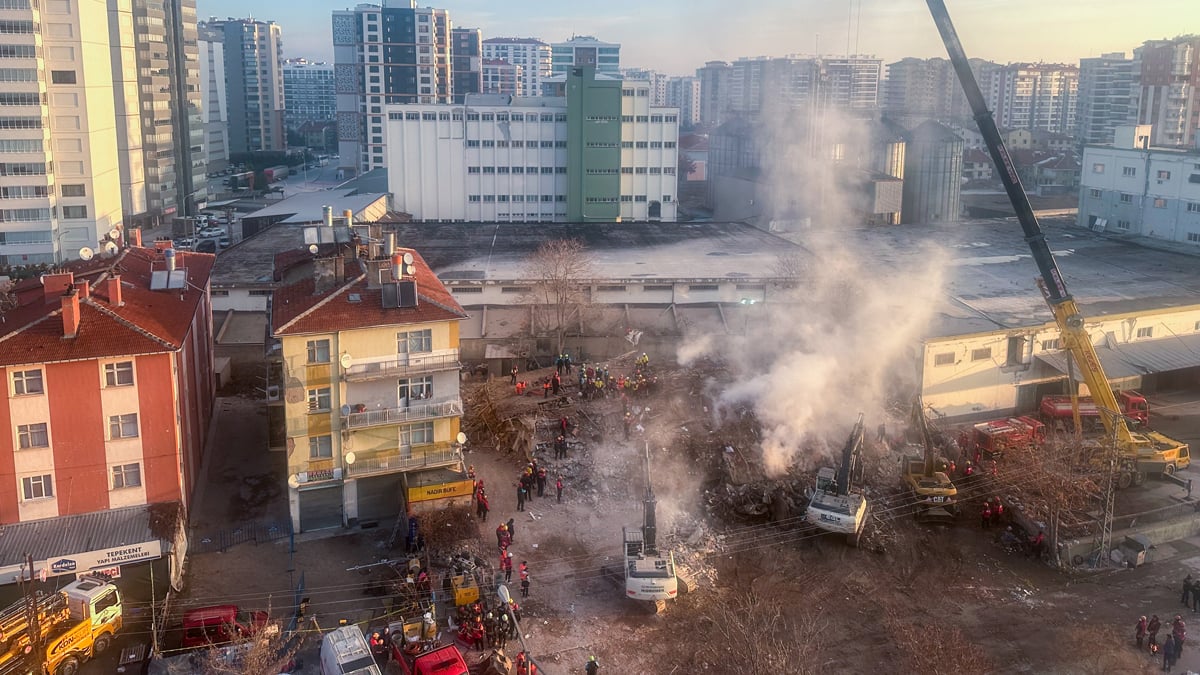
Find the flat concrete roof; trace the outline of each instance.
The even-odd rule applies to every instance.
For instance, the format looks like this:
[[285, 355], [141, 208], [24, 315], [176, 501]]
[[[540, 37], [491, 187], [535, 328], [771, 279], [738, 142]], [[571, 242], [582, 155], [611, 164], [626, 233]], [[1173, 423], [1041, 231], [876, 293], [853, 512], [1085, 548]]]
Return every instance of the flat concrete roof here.
[[278, 216], [289, 216], [279, 222], [286, 224], [298, 224], [320, 222], [323, 218], [323, 206], [332, 206], [334, 218], [340, 218], [344, 210], [352, 210], [356, 216], [362, 211], [381, 199], [386, 199], [386, 193], [373, 193], [359, 194], [353, 189], [334, 189], [299, 193], [259, 210], [245, 215], [244, 219], [268, 218]]
[[281, 223], [240, 241], [218, 255], [210, 279], [211, 286], [216, 289], [235, 287], [268, 288], [273, 287], [274, 257], [278, 252], [304, 248], [304, 226], [288, 225]]

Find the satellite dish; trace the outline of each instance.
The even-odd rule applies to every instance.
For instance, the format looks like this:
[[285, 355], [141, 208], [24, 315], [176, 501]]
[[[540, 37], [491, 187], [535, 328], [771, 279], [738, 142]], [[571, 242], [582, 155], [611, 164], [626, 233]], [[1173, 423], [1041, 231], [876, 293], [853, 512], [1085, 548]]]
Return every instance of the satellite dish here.
[[498, 585], [497, 594], [500, 600], [506, 605], [511, 601], [511, 595], [505, 584]]
[[109, 230], [108, 235], [109, 239], [115, 241], [121, 237], [121, 232], [118, 228], [114, 228]]
[[319, 247], [315, 244], [311, 244], [308, 248], [309, 252], [313, 255], [316, 255], [319, 249]]
[[297, 489], [300, 483], [296, 474], [291, 474], [288, 478], [288, 485], [293, 489]]
[[456, 439], [459, 444], [465, 444], [467, 441], [467, 437], [465, 433], [459, 432], [457, 435]]
[[341, 405], [340, 411], [343, 416], [348, 416], [351, 411], [351, 407], [347, 404]]
[[103, 248], [103, 252], [106, 257], [110, 257], [116, 254], [118, 250], [118, 246], [114, 242], [110, 241], [104, 244]]
[[352, 363], [352, 358], [350, 354], [343, 352], [340, 357], [340, 364], [343, 369], [349, 369]]
[[84, 246], [80, 249], [78, 253], [79, 258], [84, 261], [89, 261], [95, 256], [95, 252], [92, 248]]
[[405, 252], [403, 255], [403, 260], [405, 264], [411, 265], [414, 260], [414, 256], [409, 252]]
[[348, 452], [345, 456], [345, 460], [348, 465], [353, 465], [356, 460], [356, 456], [354, 452]]

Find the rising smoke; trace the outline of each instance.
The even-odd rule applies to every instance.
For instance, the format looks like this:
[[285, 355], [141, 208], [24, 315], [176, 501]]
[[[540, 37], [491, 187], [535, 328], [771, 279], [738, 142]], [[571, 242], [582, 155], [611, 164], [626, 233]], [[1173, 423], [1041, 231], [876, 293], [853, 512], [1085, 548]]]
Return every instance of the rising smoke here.
[[766, 216], [795, 223], [788, 237], [803, 247], [794, 289], [768, 292], [767, 303], [740, 308], [746, 314], [745, 335], [732, 337], [732, 343], [706, 338], [681, 345], [676, 356], [684, 365], [703, 355], [725, 359], [734, 378], [731, 383], [714, 383], [715, 414], [719, 416], [750, 406], [761, 424], [764, 467], [770, 475], [781, 475], [793, 467], [805, 469], [828, 463], [819, 459], [839, 449], [860, 411], [865, 413], [869, 431], [885, 420], [889, 402], [911, 396], [916, 385], [918, 346], [941, 293], [945, 256], [932, 242], [926, 255], [909, 257], [907, 263], [885, 262], [888, 251], [873, 250], [861, 237], [864, 169], [872, 169], [873, 134], [864, 132], [864, 120], [824, 118], [820, 133], [796, 133], [794, 118], [766, 130], [763, 172], [772, 183]]

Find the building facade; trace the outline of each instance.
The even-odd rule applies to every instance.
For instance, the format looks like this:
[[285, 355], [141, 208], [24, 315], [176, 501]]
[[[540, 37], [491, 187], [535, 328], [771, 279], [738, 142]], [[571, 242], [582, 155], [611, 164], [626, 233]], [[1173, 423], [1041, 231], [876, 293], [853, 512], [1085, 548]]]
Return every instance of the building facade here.
[[726, 120], [728, 93], [732, 69], [728, 63], [721, 61], [710, 61], [696, 71], [697, 78], [700, 82], [700, 124], [709, 128], [715, 128]]
[[1200, 127], [1200, 36], [1190, 35], [1168, 40], [1148, 41], [1134, 51], [1134, 73], [1137, 92], [1137, 125], [1152, 125], [1151, 144], [1159, 146], [1174, 146], [1193, 147]]
[[336, 98], [334, 80], [334, 69], [331, 64], [299, 58], [284, 61], [282, 67], [285, 102], [285, 128], [290, 131], [295, 131], [307, 122], [322, 122], [333, 121], [336, 116]]
[[622, 78], [626, 80], [635, 80], [649, 83], [650, 99], [651, 105], [663, 106], [667, 105], [667, 90], [670, 77], [651, 69], [639, 68], [622, 68], [621, 73]]
[[664, 105], [679, 108], [681, 125], [689, 128], [700, 124], [701, 118], [701, 82], [698, 77], [688, 76], [668, 78], [666, 89], [666, 96]]
[[1153, 131], [1147, 126], [1118, 127], [1112, 146], [1088, 146], [1084, 149], [1080, 179], [1078, 225], [1096, 230], [1143, 236], [1195, 247], [1200, 246], [1200, 149], [1156, 148], [1149, 143]]
[[[944, 58], [919, 59], [910, 57], [887, 65], [881, 105], [893, 119], [913, 120], [916, 124], [925, 119], [943, 120], [972, 116], [961, 85], [950, 61]], [[969, 59], [971, 68], [982, 90], [986, 90], [990, 85], [992, 73], [1001, 66], [995, 63], [981, 59]]]
[[393, 249], [412, 263], [400, 262], [393, 273], [392, 256], [375, 245], [366, 257], [344, 255], [342, 251], [324, 251], [308, 259], [312, 272], [274, 293], [272, 329], [282, 345], [284, 415], [286, 419], [289, 506], [295, 530], [302, 531], [389, 520], [453, 498], [470, 500], [474, 485], [466, 474], [459, 437], [462, 402], [459, 392], [459, 323], [467, 315], [415, 251]]
[[520, 68], [520, 91], [515, 95], [526, 96], [540, 96], [542, 92], [542, 82], [551, 75], [551, 46], [538, 39], [532, 38], [497, 37], [485, 39], [482, 43], [482, 55], [485, 60], [503, 60]]
[[1136, 115], [1137, 91], [1134, 86], [1134, 62], [1122, 52], [1117, 52], [1080, 60], [1077, 115], [1075, 138], [1079, 145], [1112, 143], [1116, 127], [1134, 123]]
[[0, 366], [7, 387], [0, 404], [0, 420], [8, 431], [0, 440], [0, 525], [161, 502], [190, 503], [211, 418], [214, 392], [211, 316], [208, 295], [208, 276], [216, 256], [181, 252], [169, 258], [160, 250], [130, 247], [110, 259], [73, 264], [72, 271], [51, 274], [16, 286], [17, 306], [5, 313]]
[[353, 9], [333, 11], [332, 16], [340, 168], [347, 177], [385, 166], [384, 105], [419, 103], [451, 103], [453, 96], [450, 16], [446, 10], [417, 7], [416, 0], [383, 0], [382, 4], [361, 4]]
[[206, 24], [198, 24], [198, 41], [202, 118], [204, 133], [204, 150], [205, 162], [209, 173], [221, 173], [228, 167], [228, 110], [225, 85], [224, 32]]
[[1065, 134], [1074, 134], [1076, 122], [1079, 69], [1070, 65], [1016, 63], [997, 68], [992, 72], [988, 85], [983, 91], [989, 107], [993, 112], [998, 126], [1005, 128], [1038, 129]]
[[285, 150], [286, 146], [286, 131], [284, 122], [285, 100], [282, 66], [283, 62], [281, 27], [272, 21], [267, 22], [250, 19], [233, 19], [224, 21], [210, 22], [210, 26], [223, 30], [223, 50], [225, 62], [230, 153]]
[[451, 28], [451, 48], [453, 95], [453, 102], [461, 105], [467, 95], [481, 93], [483, 88], [482, 47], [481, 30], [472, 28]]
[[395, 208], [423, 221], [552, 221], [675, 220], [678, 154], [678, 109], [650, 106], [647, 83], [596, 78], [590, 68], [583, 73], [568, 76], [566, 97], [469, 99], [466, 106], [395, 106], [388, 109], [388, 140], [389, 189], [395, 196]]
[[514, 96], [525, 96], [525, 87], [522, 67], [501, 59], [484, 59], [482, 65], [483, 93]]
[[[551, 47], [551, 74], [557, 77], [567, 75], [574, 66], [593, 66], [597, 73], [615, 76], [620, 76], [620, 44], [603, 42], [591, 36], [573, 36], [565, 42], [553, 43]], [[534, 95], [539, 95], [543, 92], [538, 92]]]
[[[787, 114], [790, 110], [838, 108], [850, 110], [870, 110], [878, 105], [880, 72], [882, 61], [873, 57], [856, 55], [844, 57], [820, 57], [742, 58], [728, 65], [728, 72], [725, 76], [722, 62], [711, 62], [699, 71], [702, 83], [702, 117], [705, 106], [713, 107], [723, 119], [729, 119], [728, 113], [755, 116]], [[715, 89], [726, 83], [724, 89], [714, 93], [712, 102], [708, 102], [709, 94], [704, 92], [705, 80], [727, 78], [723, 83], [714, 83]]]

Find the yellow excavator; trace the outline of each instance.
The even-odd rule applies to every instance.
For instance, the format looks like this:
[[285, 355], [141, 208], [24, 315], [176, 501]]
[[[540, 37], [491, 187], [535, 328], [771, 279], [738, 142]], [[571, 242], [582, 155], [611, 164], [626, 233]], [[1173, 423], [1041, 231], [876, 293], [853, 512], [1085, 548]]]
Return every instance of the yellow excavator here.
[[1020, 181], [1016, 170], [985, 101], [943, 0], [926, 0], [985, 143], [1015, 212], [1040, 273], [1038, 284], [1059, 328], [1064, 346], [1074, 359], [1095, 402], [1108, 437], [1115, 440], [1117, 452], [1116, 483], [1120, 489], [1143, 482], [1148, 475], [1172, 474], [1190, 464], [1189, 445], [1152, 431], [1134, 433], [1123, 415], [1074, 298], [1068, 292], [1064, 280]]
[[957, 515], [957, 488], [945, 472], [936, 470], [933, 443], [920, 396], [914, 400], [910, 432], [919, 435], [923, 454], [919, 456], [904, 454], [901, 459], [902, 478], [913, 499], [913, 514], [917, 521], [923, 523], [952, 523]]

